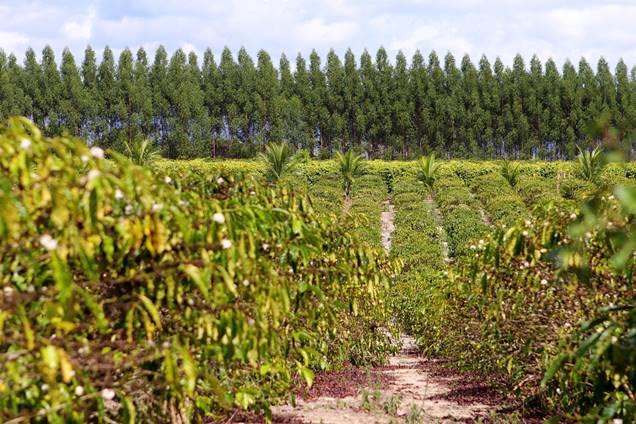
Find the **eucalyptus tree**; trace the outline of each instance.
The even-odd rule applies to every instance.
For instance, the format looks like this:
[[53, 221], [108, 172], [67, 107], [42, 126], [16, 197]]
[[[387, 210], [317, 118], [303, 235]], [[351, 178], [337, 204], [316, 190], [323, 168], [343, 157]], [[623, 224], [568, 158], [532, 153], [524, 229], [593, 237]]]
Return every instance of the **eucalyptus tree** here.
[[150, 82], [149, 67], [147, 54], [144, 48], [140, 47], [137, 51], [133, 72], [133, 94], [132, 98], [134, 103], [134, 120], [142, 138], [147, 139], [151, 136], [153, 128], [153, 115], [152, 90]]
[[164, 47], [161, 44], [156, 50], [153, 62], [149, 72], [153, 114], [153, 138], [165, 151], [167, 144], [167, 138], [169, 134], [168, 119], [170, 112], [168, 80], [168, 56]]
[[88, 45], [84, 52], [84, 58], [81, 66], [82, 94], [83, 92], [82, 105], [80, 111], [81, 126], [80, 135], [91, 141], [95, 138], [96, 126], [101, 103], [101, 94], [98, 88], [97, 79], [97, 67], [95, 51]]
[[43, 124], [43, 128], [48, 135], [54, 135], [60, 133], [60, 102], [62, 91], [62, 86], [60, 74], [53, 49], [48, 44], [42, 52], [40, 90]]
[[348, 49], [345, 54], [344, 67], [343, 104], [342, 115], [344, 122], [343, 136], [344, 142], [349, 148], [358, 147], [364, 133], [365, 123], [365, 116], [362, 110], [363, 90], [360, 73], [358, 71], [355, 56], [351, 49]]
[[29, 99], [29, 110], [25, 111], [26, 116], [33, 120], [41, 129], [44, 125], [44, 111], [46, 106], [43, 103], [44, 99], [42, 95], [41, 81], [42, 79], [42, 70], [37, 58], [34, 50], [30, 48], [26, 51], [23, 69], [23, 75], [21, 79], [21, 85], [25, 94]]
[[202, 69], [202, 81], [203, 87], [204, 103], [209, 119], [209, 136], [211, 139], [211, 149], [210, 153], [212, 157], [217, 157], [217, 142], [224, 126], [224, 120], [222, 103], [223, 101], [223, 90], [220, 70], [216, 63], [212, 51], [208, 48], [204, 53], [204, 57]]
[[121, 99], [116, 77], [116, 69], [114, 57], [112, 50], [107, 46], [104, 50], [102, 60], [98, 68], [97, 77], [97, 88], [100, 94], [100, 101], [98, 104], [98, 110], [96, 122], [96, 142], [102, 146], [108, 148], [114, 148], [117, 144], [117, 135], [120, 122]]
[[327, 55], [327, 61], [324, 73], [325, 73], [327, 90], [326, 89], [325, 104], [327, 113], [324, 128], [324, 135], [327, 140], [327, 145], [332, 146], [337, 149], [342, 149], [342, 140], [344, 133], [345, 120], [344, 105], [345, 83], [345, 75], [343, 66], [337, 54], [331, 49]]
[[428, 130], [431, 126], [433, 121], [431, 100], [427, 95], [430, 79], [424, 63], [424, 58], [418, 49], [413, 56], [409, 73], [410, 95], [412, 102], [412, 113], [414, 137], [417, 141], [417, 154], [423, 154], [426, 147], [426, 150], [430, 144]]
[[60, 127], [69, 133], [75, 135], [80, 133], [82, 121], [82, 113], [83, 99], [84, 95], [80, 73], [73, 56], [69, 49], [64, 49], [62, 57], [61, 72], [61, 86], [59, 104], [59, 117]]
[[327, 86], [325, 73], [321, 70], [321, 62], [320, 55], [313, 49], [310, 55], [309, 74], [310, 89], [308, 101], [308, 110], [309, 114], [308, 118], [309, 124], [312, 128], [314, 135], [318, 140], [318, 146], [320, 154], [328, 156], [331, 148], [327, 134], [327, 122], [328, 118], [327, 99]]
[[415, 131], [413, 120], [413, 102], [410, 90], [409, 81], [409, 71], [406, 58], [400, 50], [397, 54], [393, 77], [393, 83], [391, 87], [392, 98], [391, 109], [390, 109], [392, 121], [391, 125], [392, 129], [395, 149], [399, 153], [399, 157], [407, 158], [413, 149]]

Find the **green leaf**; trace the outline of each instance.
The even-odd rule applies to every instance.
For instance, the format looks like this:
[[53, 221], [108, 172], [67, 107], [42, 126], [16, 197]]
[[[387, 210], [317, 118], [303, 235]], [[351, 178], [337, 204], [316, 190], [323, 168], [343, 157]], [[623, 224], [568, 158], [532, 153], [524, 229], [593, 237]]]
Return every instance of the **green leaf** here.
[[210, 301], [209, 296], [208, 283], [209, 282], [205, 281], [200, 269], [192, 264], [189, 264], [184, 267], [184, 271], [191, 279], [195, 284], [202, 294], [205, 300], [209, 302]]
[[313, 384], [315, 376], [314, 371], [309, 368], [305, 366], [299, 364], [298, 368], [301, 375], [308, 387], [311, 387]]
[[117, 397], [122, 400], [123, 405], [123, 409], [122, 414], [124, 423], [129, 424], [135, 424], [136, 414], [136, 409], [132, 400], [128, 396], [124, 396], [120, 393], [121, 394]]
[[636, 188], [624, 186], [621, 185], [616, 187], [614, 191], [615, 196], [619, 199], [620, 203], [627, 212], [632, 214], [636, 213]]
[[228, 273], [226, 269], [220, 266], [218, 269], [221, 274], [224, 283], [229, 292], [231, 292], [234, 296], [238, 296], [238, 292], [232, 276]]
[[64, 303], [70, 299], [73, 289], [71, 281], [71, 275], [66, 262], [55, 250], [51, 254], [51, 267], [56, 287], [58, 291], [60, 301]]
[[178, 349], [179, 355], [181, 359], [181, 366], [185, 376], [185, 384], [186, 392], [189, 396], [193, 396], [196, 387], [197, 377], [197, 373], [196, 366], [189, 351], [183, 346], [179, 345]]
[[152, 301], [142, 294], [137, 295], [148, 312], [154, 323], [158, 329], [162, 329], [161, 321], [159, 313]]
[[246, 410], [250, 407], [249, 406], [254, 404], [255, 403], [255, 399], [253, 395], [249, 393], [241, 391], [239, 391], [235, 396], [235, 401], [236, 405], [245, 410]]
[[562, 352], [553, 360], [546, 372], [541, 382], [541, 387], [545, 388], [547, 384], [552, 380], [557, 372], [562, 366], [565, 362], [568, 357], [567, 353]]

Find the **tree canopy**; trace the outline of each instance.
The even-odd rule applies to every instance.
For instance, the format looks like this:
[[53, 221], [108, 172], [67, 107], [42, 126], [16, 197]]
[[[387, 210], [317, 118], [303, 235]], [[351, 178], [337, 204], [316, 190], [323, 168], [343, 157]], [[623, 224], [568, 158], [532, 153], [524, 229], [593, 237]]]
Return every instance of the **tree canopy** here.
[[591, 147], [599, 141], [588, 131], [590, 123], [600, 119], [617, 130], [619, 147], [633, 154], [636, 131], [636, 67], [630, 70], [621, 59], [613, 70], [604, 58], [599, 59], [595, 69], [583, 58], [576, 64], [566, 61], [561, 68], [550, 58], [543, 64], [535, 54], [528, 62], [518, 54], [509, 68], [497, 57], [493, 64], [483, 55], [475, 64], [467, 54], [458, 61], [450, 52], [441, 57], [433, 50], [426, 58], [419, 50], [409, 59], [401, 52], [391, 59], [383, 47], [374, 56], [365, 50], [358, 59], [350, 49], [341, 58], [333, 49], [323, 58], [314, 50], [306, 59], [299, 53], [293, 65], [285, 54], [275, 61], [265, 50], [259, 50], [255, 61], [243, 47], [235, 54], [226, 47], [217, 60], [209, 48], [201, 59], [180, 49], [169, 55], [164, 47], [157, 48], [151, 61], [143, 47], [135, 52], [125, 48], [118, 57], [106, 46], [99, 61], [93, 48], [86, 48], [82, 62], [76, 60], [70, 50], [65, 49], [58, 64], [53, 50], [47, 46], [39, 56], [30, 48], [21, 63], [14, 55], [0, 51], [0, 118], [22, 114], [35, 122], [49, 135], [67, 133], [83, 137], [90, 143], [119, 150], [141, 139], [149, 139], [164, 156], [172, 158], [253, 156], [271, 142], [283, 142], [295, 149], [304, 148], [317, 157], [331, 157], [335, 151], [354, 149], [373, 158], [411, 158], [435, 152], [439, 157], [564, 159], [576, 156], [576, 146]]

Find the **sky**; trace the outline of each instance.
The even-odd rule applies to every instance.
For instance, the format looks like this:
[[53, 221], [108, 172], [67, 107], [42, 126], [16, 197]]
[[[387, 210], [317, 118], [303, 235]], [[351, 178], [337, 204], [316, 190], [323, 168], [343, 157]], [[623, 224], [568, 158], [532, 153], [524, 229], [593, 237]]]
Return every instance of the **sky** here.
[[284, 51], [291, 59], [301, 52], [306, 58], [313, 48], [323, 57], [332, 47], [341, 57], [349, 47], [358, 57], [366, 47], [373, 56], [380, 46], [384, 46], [392, 59], [400, 49], [410, 58], [417, 48], [426, 56], [433, 48], [441, 57], [450, 50], [458, 61], [467, 52], [476, 64], [483, 53], [492, 61], [497, 55], [509, 66], [515, 54], [520, 53], [528, 63], [531, 56], [536, 53], [542, 61], [551, 57], [561, 66], [567, 58], [576, 63], [582, 56], [595, 63], [602, 55], [613, 65], [622, 57], [629, 67], [636, 64], [636, 0], [351, 0], [169, 0], [51, 0], [47, 1], [15, 0], [0, 0], [0, 49], [17, 55], [21, 61], [28, 46], [40, 52], [45, 45], [51, 45], [59, 57], [64, 47], [69, 47], [80, 61], [88, 43], [100, 53], [107, 44], [117, 53], [128, 47], [134, 50], [141, 46], [152, 53], [161, 43], [171, 52], [178, 48], [201, 54], [209, 46], [217, 57], [226, 45], [235, 53], [244, 46], [254, 57], [259, 49], [266, 49], [276, 60]]

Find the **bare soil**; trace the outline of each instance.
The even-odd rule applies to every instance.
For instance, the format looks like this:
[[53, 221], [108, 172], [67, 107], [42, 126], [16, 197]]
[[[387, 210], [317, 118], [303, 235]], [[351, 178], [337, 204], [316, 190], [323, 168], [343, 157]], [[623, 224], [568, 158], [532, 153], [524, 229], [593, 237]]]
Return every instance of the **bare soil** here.
[[[494, 388], [478, 380], [472, 381], [467, 375], [463, 376], [446, 371], [439, 362], [420, 356], [413, 338], [403, 334], [400, 339], [401, 349], [385, 366], [368, 370], [350, 367], [338, 372], [318, 373], [312, 388], [299, 396], [295, 406], [287, 405], [274, 408], [274, 423], [322, 423], [339, 424], [374, 423], [385, 424], [402, 422], [411, 423], [448, 423], [473, 422], [502, 406], [506, 401]], [[383, 203], [381, 219], [382, 231], [382, 246], [390, 251], [395, 214], [393, 205], [388, 200]]]
[[383, 209], [381, 213], [381, 236], [382, 244], [384, 248], [387, 252], [390, 251], [392, 239], [392, 234], [395, 228], [394, 223], [394, 219], [395, 215], [394, 206], [388, 199], [383, 202]]
[[388, 365], [370, 370], [358, 369], [347, 369], [341, 372], [319, 374], [313, 387], [294, 407], [288, 405], [275, 408], [274, 423], [331, 423], [336, 424], [379, 423], [386, 424], [400, 422], [421, 423], [456, 423], [473, 422], [481, 417], [486, 417], [505, 403], [505, 399], [493, 388], [478, 380], [473, 380], [468, 376], [446, 372], [438, 361], [430, 360], [418, 355], [414, 340], [404, 334], [401, 338], [403, 347], [400, 353], [391, 358]]

